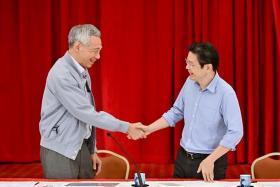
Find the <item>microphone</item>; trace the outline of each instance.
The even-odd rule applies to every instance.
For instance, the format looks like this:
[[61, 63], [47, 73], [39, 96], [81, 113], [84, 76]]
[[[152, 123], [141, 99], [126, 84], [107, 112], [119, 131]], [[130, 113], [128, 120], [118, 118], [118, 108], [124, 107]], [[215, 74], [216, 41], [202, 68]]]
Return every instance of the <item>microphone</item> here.
[[[135, 166], [137, 175], [139, 182], [139, 187], [144, 187], [148, 186], [147, 184], [143, 184], [142, 178], [140, 174], [140, 172], [139, 165], [132, 159], [128, 153], [124, 148], [119, 142], [111, 133], [107, 132], [107, 136], [112, 138], [115, 143], [119, 146], [122, 151], [128, 158], [132, 163]], [[135, 185], [136, 187], [136, 184]]]

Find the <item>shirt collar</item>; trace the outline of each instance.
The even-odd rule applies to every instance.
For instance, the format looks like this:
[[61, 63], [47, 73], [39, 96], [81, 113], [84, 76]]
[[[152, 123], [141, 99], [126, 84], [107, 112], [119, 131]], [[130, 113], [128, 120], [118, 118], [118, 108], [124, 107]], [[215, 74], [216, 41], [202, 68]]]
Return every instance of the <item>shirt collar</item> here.
[[216, 88], [218, 83], [218, 81], [220, 78], [218, 74], [218, 72], [216, 72], [214, 78], [213, 79], [209, 84], [206, 89], [213, 93], [215, 93]]
[[72, 57], [70, 53], [68, 53], [73, 61], [75, 66], [78, 70], [80, 75], [84, 78], [86, 78], [87, 74], [86, 71], [87, 73], [86, 69], [81, 66], [73, 57], [73, 55]]

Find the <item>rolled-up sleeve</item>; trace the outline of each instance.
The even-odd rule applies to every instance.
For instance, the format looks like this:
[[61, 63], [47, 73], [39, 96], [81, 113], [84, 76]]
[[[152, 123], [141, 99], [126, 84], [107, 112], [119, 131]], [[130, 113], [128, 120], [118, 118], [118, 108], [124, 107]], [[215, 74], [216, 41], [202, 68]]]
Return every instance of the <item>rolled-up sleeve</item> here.
[[170, 127], [174, 127], [178, 121], [182, 120], [184, 117], [184, 101], [183, 96], [185, 91], [185, 87], [184, 85], [180, 92], [174, 104], [169, 111], [168, 111], [161, 116], [166, 120]]
[[220, 142], [220, 146], [221, 145], [228, 148], [232, 150], [235, 150], [236, 145], [239, 143], [243, 135], [243, 131], [242, 118], [240, 109], [236, 94], [233, 92], [229, 92], [231, 93], [226, 93], [223, 98], [221, 108], [223, 115], [224, 122], [227, 127], [227, 129], [226, 134], [225, 134]]

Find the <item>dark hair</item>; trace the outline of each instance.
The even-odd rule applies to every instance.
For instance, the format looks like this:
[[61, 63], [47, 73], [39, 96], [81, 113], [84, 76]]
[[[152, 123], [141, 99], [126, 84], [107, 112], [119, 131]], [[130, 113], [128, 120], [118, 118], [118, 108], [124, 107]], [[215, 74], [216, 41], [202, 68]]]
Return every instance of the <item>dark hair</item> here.
[[197, 55], [198, 60], [201, 67], [202, 67], [206, 64], [212, 64], [213, 68], [213, 71], [217, 72], [219, 62], [219, 58], [217, 50], [213, 47], [211, 43], [207, 42], [199, 42], [197, 43], [195, 42], [191, 44], [189, 48], [189, 51]]

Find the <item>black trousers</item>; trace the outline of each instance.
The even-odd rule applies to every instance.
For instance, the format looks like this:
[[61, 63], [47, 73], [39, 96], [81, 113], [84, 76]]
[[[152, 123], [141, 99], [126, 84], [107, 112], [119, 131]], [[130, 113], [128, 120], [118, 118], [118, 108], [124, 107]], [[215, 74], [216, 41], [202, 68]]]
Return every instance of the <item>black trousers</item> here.
[[56, 179], [72, 179], [87, 178], [89, 179], [94, 177], [95, 175], [95, 171], [93, 171], [93, 166], [91, 157], [87, 144], [86, 139], [83, 143], [82, 147], [77, 156], [75, 160], [72, 160], [54, 151], [53, 151], [41, 146], [40, 149], [41, 164], [42, 164], [44, 176], [45, 178]]
[[[205, 154], [187, 153], [181, 146], [178, 152], [175, 163], [174, 173], [174, 177], [177, 178], [192, 178], [203, 179], [202, 172], [198, 173], [197, 172], [198, 168], [200, 164], [208, 155], [209, 154]], [[214, 178], [215, 180], [220, 179], [224, 179], [225, 177], [226, 170], [227, 166], [227, 155], [224, 155], [218, 159], [214, 164]]]

